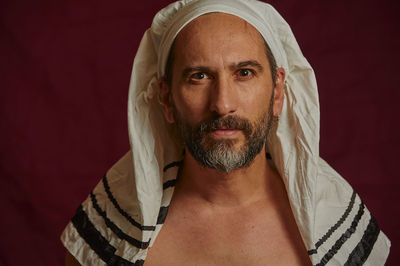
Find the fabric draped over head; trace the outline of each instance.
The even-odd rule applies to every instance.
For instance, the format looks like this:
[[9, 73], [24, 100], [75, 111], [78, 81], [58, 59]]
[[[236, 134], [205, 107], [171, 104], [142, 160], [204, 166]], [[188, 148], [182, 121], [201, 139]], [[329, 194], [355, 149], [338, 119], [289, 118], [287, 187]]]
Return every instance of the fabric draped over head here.
[[[173, 193], [183, 149], [174, 125], [166, 123], [159, 99], [159, 79], [165, 75], [166, 62], [175, 37], [191, 21], [204, 14], [218, 12], [234, 15], [246, 21], [258, 30], [270, 48], [278, 66], [285, 69], [284, 106], [278, 122], [270, 131], [265, 148], [271, 156], [273, 164], [283, 179], [294, 216], [306, 248], [314, 265], [364, 265], [383, 265], [389, 253], [390, 243], [360, 199], [348, 183], [319, 156], [319, 108], [317, 87], [313, 70], [302, 54], [289, 26], [272, 6], [255, 0], [183, 0], [172, 4], [157, 13], [150, 28], [145, 32], [134, 60], [128, 99], [128, 124], [131, 150], [112, 167], [80, 206], [61, 236], [64, 245], [82, 265], [143, 265], [149, 246], [152, 246], [165, 220]], [[270, 99], [265, 99], [267, 105]]]
[[171, 4], [156, 15], [151, 28], [147, 30], [141, 42], [134, 62], [129, 94], [128, 113], [129, 131], [136, 180], [137, 195], [142, 215], [142, 223], [154, 225], [163, 196], [163, 167], [167, 164], [181, 159], [182, 148], [171, 125], [168, 125], [163, 117], [162, 111], [158, 98], [158, 78], [163, 77], [170, 49], [177, 34], [189, 23], [201, 15], [213, 12], [220, 12], [234, 15], [246, 21], [258, 30], [269, 46], [276, 60], [278, 67], [283, 67], [286, 73], [285, 103], [279, 121], [279, 126], [271, 132], [267, 144], [267, 149], [286, 186], [296, 221], [301, 229], [302, 237], [308, 242], [311, 237], [306, 225], [311, 222], [313, 214], [311, 191], [317, 171], [319, 136], [319, 108], [317, 87], [313, 70], [303, 55], [289, 26], [273, 7], [267, 4], [252, 0], [185, 0]]

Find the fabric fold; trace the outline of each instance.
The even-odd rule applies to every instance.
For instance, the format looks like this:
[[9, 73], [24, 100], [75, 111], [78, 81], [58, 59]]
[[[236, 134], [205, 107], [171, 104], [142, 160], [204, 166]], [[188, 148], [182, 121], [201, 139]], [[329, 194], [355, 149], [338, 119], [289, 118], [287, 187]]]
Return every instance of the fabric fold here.
[[[271, 49], [278, 66], [285, 69], [285, 101], [278, 125], [271, 129], [266, 148], [285, 185], [292, 211], [313, 265], [384, 265], [391, 243], [377, 225], [375, 220], [347, 182], [319, 157], [319, 105], [317, 83], [313, 69], [304, 57], [288, 24], [271, 5], [253, 0], [184, 0], [171, 4], [157, 13], [150, 28], [145, 32], [134, 60], [128, 96], [128, 125], [131, 150], [107, 172], [105, 179], [100, 182], [82, 205], [62, 235], [62, 240], [67, 249], [84, 265], [114, 265], [115, 261], [129, 262], [133, 265], [143, 265], [148, 249], [154, 242], [165, 219], [172, 196], [182, 155], [183, 147], [174, 127], [165, 121], [158, 96], [159, 90], [158, 79], [163, 77], [170, 49], [176, 36], [185, 25], [202, 15], [213, 12], [222, 12], [242, 18], [258, 30]], [[95, 234], [97, 241], [89, 239]]]

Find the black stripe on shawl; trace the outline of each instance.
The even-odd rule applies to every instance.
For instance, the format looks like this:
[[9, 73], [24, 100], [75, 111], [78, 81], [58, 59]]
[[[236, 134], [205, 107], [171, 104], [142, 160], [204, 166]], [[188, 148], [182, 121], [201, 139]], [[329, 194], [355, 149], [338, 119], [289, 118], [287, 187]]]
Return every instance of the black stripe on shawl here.
[[168, 211], [169, 206], [163, 207], [165, 206], [161, 206], [160, 209], [157, 220], [157, 224], [163, 224], [166, 218]]
[[110, 190], [110, 187], [107, 180], [107, 176], [105, 174], [102, 180], [104, 188], [110, 201], [112, 202], [114, 206], [120, 213], [122, 215], [134, 226], [144, 231], [153, 231], [155, 230], [155, 226], [148, 226], [142, 225], [136, 221], [126, 212], [120, 207], [117, 201], [114, 197]]
[[134, 266], [143, 266], [144, 264], [144, 260], [137, 260], [134, 264]]
[[165, 172], [170, 168], [180, 166], [182, 163], [182, 161], [176, 161], [171, 163], [170, 163], [163, 168], [163, 172]]
[[315, 254], [317, 253], [317, 249], [335, 232], [346, 219], [351, 211], [354, 205], [356, 195], [356, 191], [355, 193], [354, 189], [351, 197], [350, 202], [345, 211], [341, 217], [336, 223], [336, 224], [331, 227], [315, 245], [315, 249], [309, 250], [308, 253], [310, 255]]
[[371, 252], [380, 232], [380, 230], [376, 221], [374, 217], [371, 216], [371, 218], [368, 225], [366, 230], [364, 232], [363, 236], [361, 240], [353, 250], [349, 256], [348, 259], [344, 265], [345, 266], [359, 266], [364, 264]]
[[115, 224], [107, 217], [106, 212], [101, 209], [97, 202], [96, 196], [92, 191], [90, 194], [93, 206], [96, 210], [99, 215], [103, 218], [107, 227], [111, 229], [119, 238], [125, 240], [132, 245], [136, 247], [141, 249], [145, 249], [149, 246], [150, 240], [147, 242], [143, 242], [136, 239], [126, 234]]
[[[182, 162], [183, 161], [175, 161], [177, 162], [173, 162], [167, 165], [163, 168], [163, 172], [165, 172], [169, 169], [173, 167], [177, 167], [181, 166]], [[175, 186], [177, 179], [167, 180], [163, 185], [163, 190], [167, 189], [167, 188]]]
[[139, 260], [134, 263], [130, 262], [119, 256], [115, 255], [116, 248], [109, 244], [109, 243], [94, 226], [87, 215], [83, 210], [82, 205], [80, 205], [77, 210], [74, 216], [71, 220], [74, 226], [80, 235], [95, 252], [108, 266], [139, 266], [143, 265], [144, 261], [143, 260]]
[[316, 264], [316, 266], [321, 266], [326, 265], [329, 261], [338, 251], [342, 246], [351, 236], [356, 230], [356, 229], [361, 218], [364, 213], [364, 209], [365, 207], [362, 201], [359, 206], [359, 209], [352, 222], [350, 227], [348, 228], [328, 251], [323, 257], [320, 262], [320, 263]]
[[175, 179], [170, 180], [166, 181], [163, 185], [163, 190], [167, 189], [167, 188], [175, 186], [177, 180]]

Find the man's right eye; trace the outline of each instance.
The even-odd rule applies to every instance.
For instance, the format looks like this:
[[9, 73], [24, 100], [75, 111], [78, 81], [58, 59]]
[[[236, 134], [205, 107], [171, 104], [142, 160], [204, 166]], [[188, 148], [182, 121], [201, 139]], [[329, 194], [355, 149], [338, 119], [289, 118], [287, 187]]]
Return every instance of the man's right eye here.
[[195, 80], [201, 80], [205, 78], [206, 78], [206, 74], [202, 72], [197, 72], [199, 73], [195, 73], [190, 76], [190, 79]]

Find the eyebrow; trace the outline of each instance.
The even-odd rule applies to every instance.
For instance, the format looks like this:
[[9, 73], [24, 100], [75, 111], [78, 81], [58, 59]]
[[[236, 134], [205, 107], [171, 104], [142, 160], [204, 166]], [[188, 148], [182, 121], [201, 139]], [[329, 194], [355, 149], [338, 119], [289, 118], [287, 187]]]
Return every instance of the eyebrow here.
[[239, 62], [239, 63], [235, 65], [231, 65], [230, 68], [230, 69], [234, 69], [246, 67], [251, 66], [257, 68], [259, 72], [262, 72], [264, 69], [262, 65], [261, 64], [254, 60], [249, 60], [247, 61]]
[[[234, 70], [240, 68], [251, 66], [257, 68], [259, 72], [262, 72], [264, 69], [262, 65], [255, 60], [248, 60], [246, 61], [240, 62], [236, 64], [231, 64], [229, 67], [229, 69]], [[210, 68], [205, 66], [197, 66], [195, 67], [187, 67], [183, 70], [182, 75], [184, 78], [188, 76], [190, 73], [197, 72], [210, 72]]]

